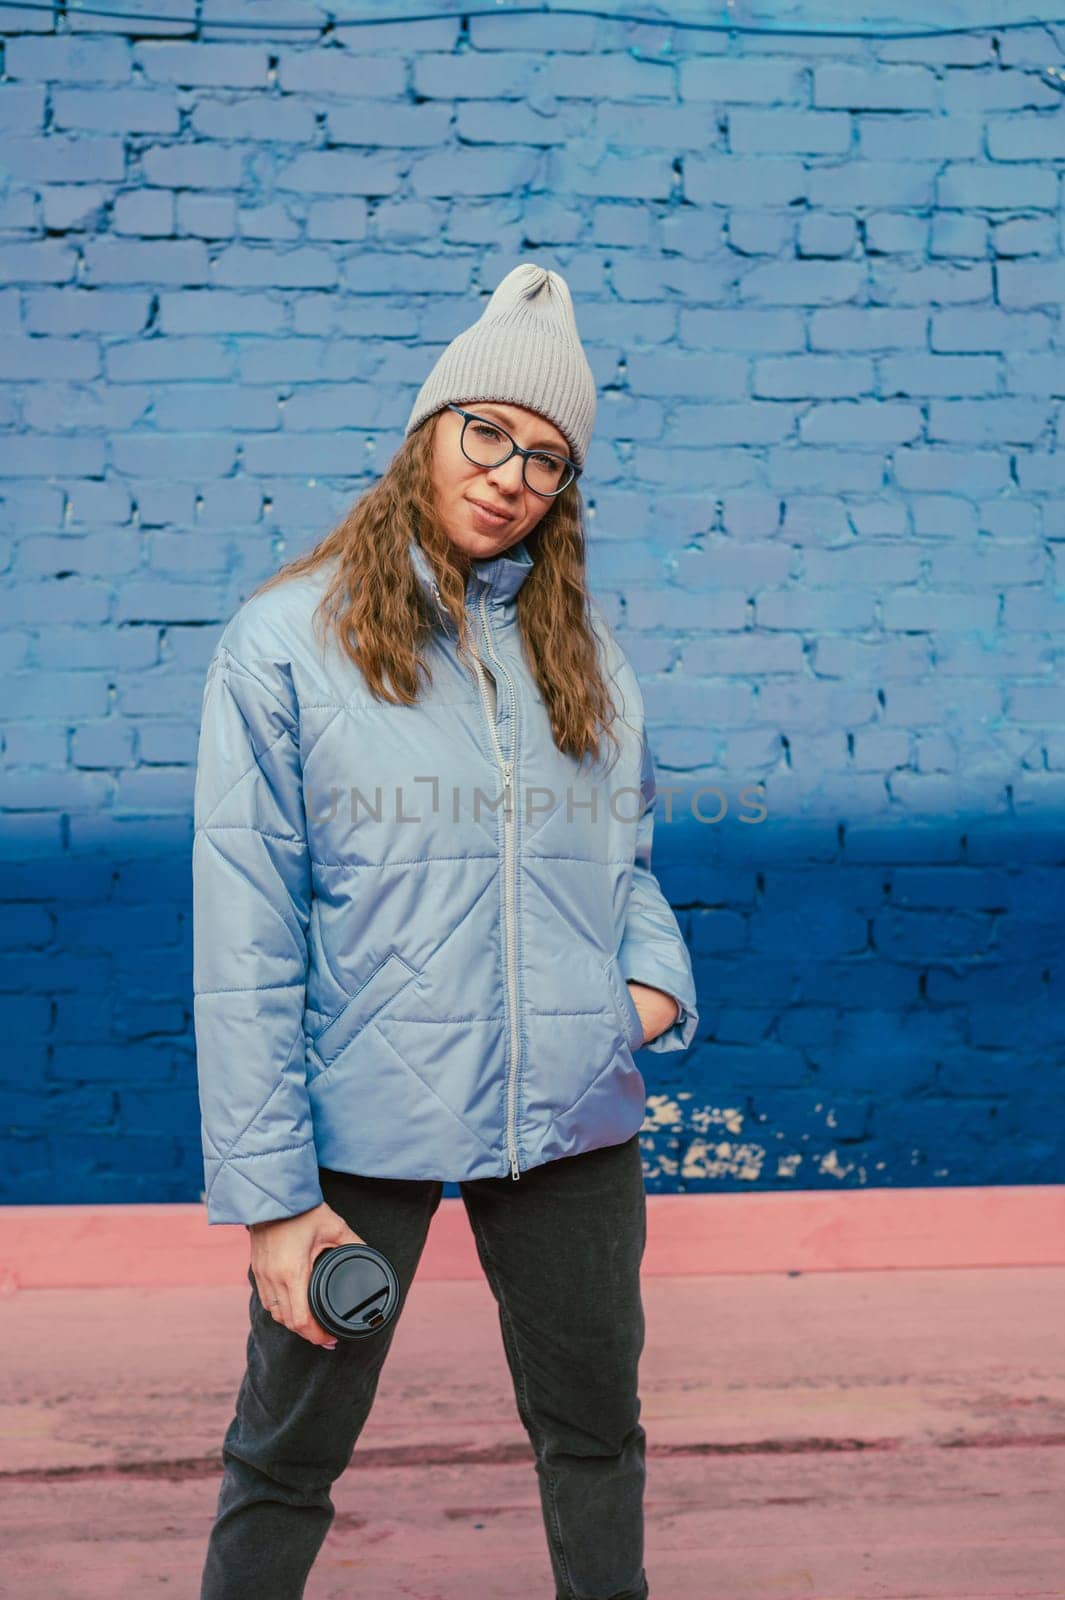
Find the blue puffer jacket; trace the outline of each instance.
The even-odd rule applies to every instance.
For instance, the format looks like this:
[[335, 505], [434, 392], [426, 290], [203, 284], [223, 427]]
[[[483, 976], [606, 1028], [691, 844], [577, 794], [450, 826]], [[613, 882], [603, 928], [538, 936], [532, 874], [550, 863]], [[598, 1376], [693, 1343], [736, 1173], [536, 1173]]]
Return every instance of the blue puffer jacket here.
[[644, 1047], [657, 1053], [688, 1047], [698, 1022], [689, 950], [650, 866], [655, 785], [637, 680], [596, 602], [590, 609], [618, 713], [619, 762], [582, 766], [555, 748], [544, 704], [522, 654], [514, 598], [533, 562], [523, 540], [501, 555], [473, 562], [466, 602], [481, 664], [476, 677], [457, 655], [454, 622], [442, 611], [425, 553], [412, 541], [411, 562], [442, 620], [428, 651], [433, 680], [413, 707], [377, 702], [346, 655], [311, 628], [329, 569], [289, 581], [245, 602], [223, 631], [206, 675], [195, 791], [194, 890], [194, 1011], [208, 1222], [249, 1223], [294, 1215], [322, 1202], [317, 1165], [367, 1175], [446, 1180], [513, 1175], [560, 1157], [624, 1141], [643, 1125], [646, 1089], [633, 1057], [643, 1033], [626, 979], [660, 987], [680, 1001], [678, 1020]]

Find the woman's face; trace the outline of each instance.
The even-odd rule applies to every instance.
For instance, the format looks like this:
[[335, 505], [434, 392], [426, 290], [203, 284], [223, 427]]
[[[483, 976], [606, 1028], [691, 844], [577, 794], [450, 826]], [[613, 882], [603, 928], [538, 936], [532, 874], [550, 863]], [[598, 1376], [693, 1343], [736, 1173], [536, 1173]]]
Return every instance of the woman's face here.
[[[494, 557], [530, 533], [551, 507], [553, 501], [526, 487], [523, 477], [523, 458], [516, 453], [501, 466], [484, 468], [466, 459], [460, 444], [464, 418], [445, 408], [437, 415], [432, 458], [432, 480], [438, 516], [454, 545], [468, 560]], [[570, 448], [563, 434], [539, 413], [517, 405], [495, 402], [464, 401], [462, 407], [506, 429], [516, 443], [526, 448], [550, 450], [570, 457]], [[474, 502], [502, 512], [507, 520], [482, 518]], [[509, 448], [504, 439], [499, 448]]]

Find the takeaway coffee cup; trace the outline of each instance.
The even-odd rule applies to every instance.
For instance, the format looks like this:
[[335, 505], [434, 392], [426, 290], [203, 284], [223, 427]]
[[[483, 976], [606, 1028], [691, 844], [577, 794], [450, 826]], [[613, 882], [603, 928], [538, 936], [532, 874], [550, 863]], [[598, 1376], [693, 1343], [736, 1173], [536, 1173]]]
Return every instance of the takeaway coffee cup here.
[[400, 1296], [398, 1277], [390, 1261], [380, 1252], [365, 1243], [350, 1243], [323, 1250], [315, 1260], [309, 1281], [308, 1296], [311, 1310], [322, 1327], [339, 1338], [356, 1339], [377, 1333], [392, 1321], [398, 1309]]

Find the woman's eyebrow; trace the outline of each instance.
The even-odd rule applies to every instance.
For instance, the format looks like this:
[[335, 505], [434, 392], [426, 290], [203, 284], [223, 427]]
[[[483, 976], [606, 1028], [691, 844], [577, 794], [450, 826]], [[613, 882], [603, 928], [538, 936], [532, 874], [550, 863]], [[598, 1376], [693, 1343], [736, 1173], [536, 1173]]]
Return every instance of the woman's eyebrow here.
[[[512, 426], [501, 412], [494, 406], [485, 405], [478, 408], [477, 414], [491, 416], [512, 432]], [[529, 448], [542, 448], [557, 453], [565, 454], [564, 450], [560, 453], [558, 446], [546, 438], [541, 438], [537, 443]]]

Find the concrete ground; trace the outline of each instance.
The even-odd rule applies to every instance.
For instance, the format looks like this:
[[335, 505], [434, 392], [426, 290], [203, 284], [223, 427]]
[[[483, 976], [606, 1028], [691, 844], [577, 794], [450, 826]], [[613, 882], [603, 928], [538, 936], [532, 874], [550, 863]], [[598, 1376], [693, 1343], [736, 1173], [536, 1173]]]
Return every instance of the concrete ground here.
[[[645, 1278], [647, 1341], [641, 1372], [642, 1418], [648, 1431], [647, 1568], [654, 1600], [983, 1600], [987, 1597], [1065, 1597], [1065, 1267], [1047, 1265], [794, 1272], [657, 1274]], [[248, 1291], [242, 1266], [223, 1287], [0, 1288], [0, 1543], [0, 1594], [13, 1600], [123, 1600], [152, 1595], [194, 1600], [220, 1476], [220, 1445], [244, 1365]], [[306, 1600], [552, 1600], [553, 1590], [531, 1452], [517, 1417], [491, 1295], [483, 1280], [418, 1277], [386, 1365], [375, 1409], [333, 1497], [339, 1512], [306, 1587]]]

